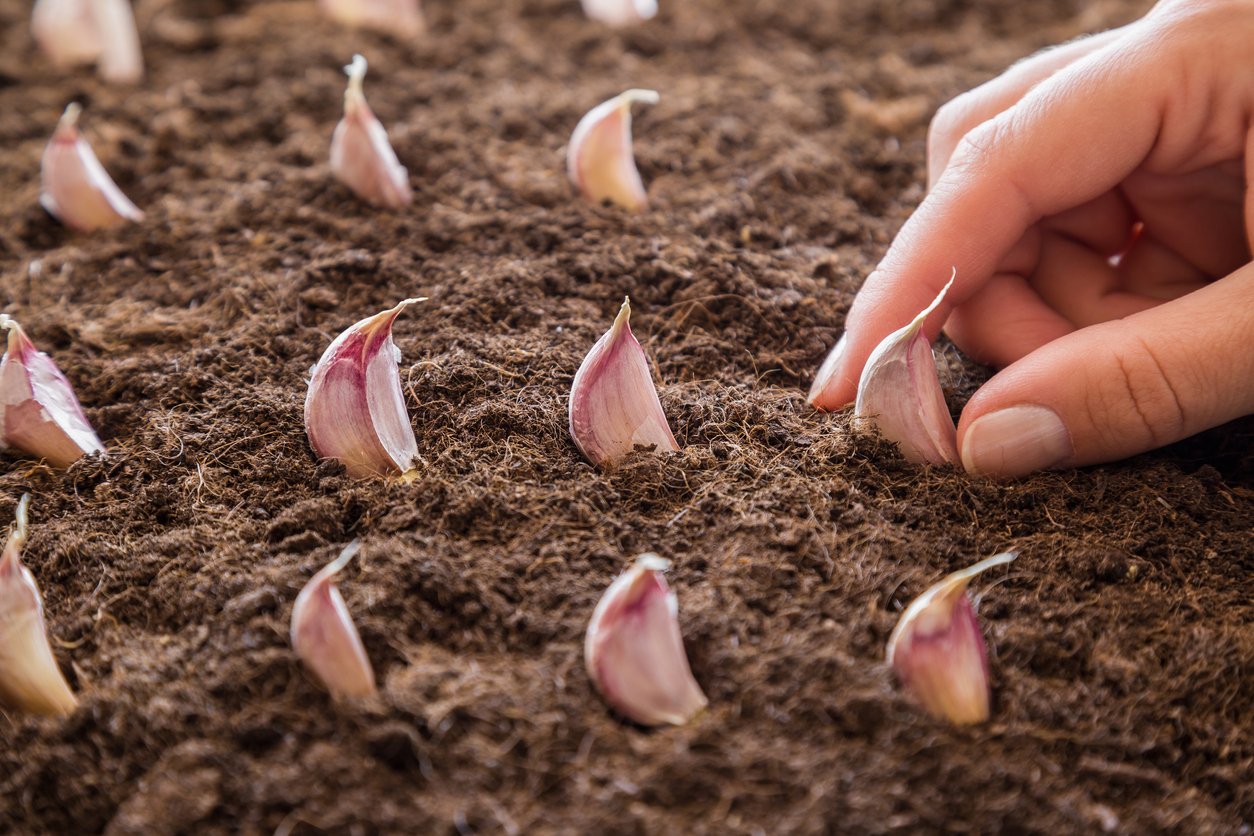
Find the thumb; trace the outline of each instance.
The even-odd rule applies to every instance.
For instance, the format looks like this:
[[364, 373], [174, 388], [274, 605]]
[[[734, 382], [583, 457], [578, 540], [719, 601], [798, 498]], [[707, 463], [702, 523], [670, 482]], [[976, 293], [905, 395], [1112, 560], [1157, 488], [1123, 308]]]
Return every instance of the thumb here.
[[996, 374], [966, 405], [958, 430], [959, 450], [966, 471], [1006, 479], [1017, 478], [1041, 469], [1080, 466], [1118, 460], [1171, 443], [1254, 411], [1254, 265], [1247, 265], [1226, 278], [1180, 298], [1126, 318], [1088, 327], [1050, 342]]

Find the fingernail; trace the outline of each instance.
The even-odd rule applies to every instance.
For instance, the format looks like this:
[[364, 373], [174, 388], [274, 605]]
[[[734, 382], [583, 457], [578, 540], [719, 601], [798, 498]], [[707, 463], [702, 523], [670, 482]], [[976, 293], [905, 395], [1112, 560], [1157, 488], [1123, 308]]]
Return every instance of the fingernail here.
[[846, 342], [846, 338], [843, 334], [833, 347], [821, 365], [818, 371], [807, 396], [807, 401], [813, 405], [820, 398], [831, 383], [842, 361]]
[[999, 478], [1016, 478], [1058, 465], [1072, 456], [1074, 452], [1070, 435], [1064, 423], [1052, 409], [1038, 405], [1026, 404], [1007, 408], [984, 416], [976, 420], [967, 431], [963, 441], [961, 455], [964, 468], [970, 473]]

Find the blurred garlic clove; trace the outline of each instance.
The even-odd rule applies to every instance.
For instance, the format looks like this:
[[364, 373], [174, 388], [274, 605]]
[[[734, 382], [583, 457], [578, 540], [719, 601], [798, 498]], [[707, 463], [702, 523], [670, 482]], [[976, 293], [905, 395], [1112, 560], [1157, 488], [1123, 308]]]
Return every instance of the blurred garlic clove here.
[[403, 476], [410, 472], [417, 453], [417, 444], [407, 411], [399, 375], [400, 350], [392, 342], [392, 323], [404, 308], [426, 298], [406, 299], [393, 308], [362, 320], [343, 332], [328, 348], [314, 367], [305, 404], [305, 426], [312, 448], [320, 459], [335, 459], [343, 463], [352, 478]]
[[594, 611], [585, 639], [585, 661], [592, 681], [610, 704], [628, 718], [644, 725], [683, 724], [694, 718], [708, 703], [690, 670], [678, 624], [676, 595], [669, 590], [662, 574], [670, 562], [654, 554], [640, 554], [633, 567], [618, 577], [606, 591]]
[[388, 33], [401, 38], [415, 38], [425, 33], [426, 27], [419, 0], [319, 0], [318, 5], [324, 14], [333, 20], [348, 26], [365, 28]]
[[673, 452], [680, 449], [670, 429], [649, 371], [647, 358], [643, 349], [632, 333], [629, 325], [630, 305], [626, 298], [610, 330], [599, 339], [585, 358], [574, 378], [569, 401], [569, 427], [572, 438], [582, 454], [595, 464], [631, 453], [637, 445], [656, 445], [657, 452]]
[[582, 0], [582, 7], [587, 17], [613, 26], [625, 26], [653, 18], [658, 10], [657, 0]]
[[363, 645], [342, 597], [334, 583], [334, 577], [356, 554], [362, 544], [359, 538], [349, 544], [338, 557], [315, 575], [299, 594], [292, 609], [291, 636], [295, 653], [316, 675], [335, 699], [371, 696], [377, 692], [374, 675]]
[[144, 215], [119, 189], [100, 164], [90, 146], [78, 131], [77, 122], [81, 109], [77, 103], [71, 103], [67, 108], [43, 154], [41, 166], [42, 192], [40, 201], [46, 210], [68, 227], [81, 232], [89, 232], [143, 219]]
[[36, 0], [32, 11], [31, 28], [32, 36], [42, 50], [59, 70], [65, 70], [79, 65], [92, 63], [100, 57], [103, 49], [103, 40], [94, 10], [94, 0]]
[[909, 324], [885, 338], [870, 356], [859, 381], [855, 409], [857, 415], [871, 420], [887, 440], [897, 443], [904, 457], [913, 463], [957, 464], [956, 429], [940, 386], [933, 350], [922, 328], [927, 317], [940, 304], [953, 282], [952, 277], [934, 301]]
[[70, 383], [48, 355], [37, 350], [16, 321], [0, 313], [0, 329], [8, 329], [7, 348], [0, 365], [0, 441], [46, 461], [56, 468], [65, 468], [84, 455], [104, 452], [104, 448], [87, 419]]
[[887, 648], [887, 660], [895, 669], [905, 689], [932, 715], [961, 725], [986, 721], [990, 714], [989, 664], [986, 644], [967, 591], [971, 579], [987, 569], [1010, 562], [1018, 555], [1007, 552], [986, 559], [966, 569], [953, 573], [929, 589], [909, 606], [900, 619], [890, 638]]
[[49, 715], [68, 714], [77, 707], [77, 702], [57, 664], [48, 640], [40, 592], [31, 572], [21, 563], [20, 554], [26, 539], [28, 493], [19, 502], [16, 512], [16, 523], [0, 558], [0, 705], [10, 709]]
[[362, 86], [367, 66], [366, 58], [356, 54], [352, 63], [344, 68], [350, 79], [345, 95], [345, 114], [333, 133], [330, 156], [332, 173], [359, 197], [372, 205], [390, 208], [398, 208], [413, 202], [406, 169], [399, 162], [388, 140], [386, 131], [370, 109], [364, 97]]
[[143, 62], [139, 36], [131, 3], [127, 0], [94, 0], [95, 15], [102, 39], [102, 48], [97, 69], [100, 76], [109, 83], [134, 84], [139, 82], [143, 75]]
[[653, 90], [631, 89], [595, 107], [582, 118], [573, 132], [567, 151], [567, 168], [570, 181], [586, 199], [597, 204], [608, 200], [632, 213], [640, 211], [647, 207], [647, 196], [633, 157], [631, 125], [631, 105], [636, 102], [653, 104], [659, 102], [659, 94]]

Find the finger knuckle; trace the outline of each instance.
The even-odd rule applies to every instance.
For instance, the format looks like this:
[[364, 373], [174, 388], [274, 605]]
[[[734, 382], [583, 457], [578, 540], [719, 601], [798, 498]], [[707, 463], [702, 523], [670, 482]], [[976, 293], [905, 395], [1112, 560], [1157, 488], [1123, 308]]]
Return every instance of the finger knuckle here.
[[1137, 337], [1114, 352], [1113, 365], [1119, 374], [1113, 376], [1110, 397], [1114, 402], [1107, 411], [1109, 417], [1104, 423], [1109, 434], [1118, 435], [1130, 431], [1143, 433], [1148, 443], [1144, 447], [1159, 447], [1185, 436], [1188, 419], [1185, 408], [1187, 383], [1183, 380], [1180, 372], [1162, 360], [1161, 352], [1143, 337]]

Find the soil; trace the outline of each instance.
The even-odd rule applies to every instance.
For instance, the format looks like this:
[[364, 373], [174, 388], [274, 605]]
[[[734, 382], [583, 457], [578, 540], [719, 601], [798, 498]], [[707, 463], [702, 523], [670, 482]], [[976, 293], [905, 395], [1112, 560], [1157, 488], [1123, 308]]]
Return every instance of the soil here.
[[[1246, 419], [1130, 461], [1000, 485], [905, 463], [891, 446], [805, 404], [804, 394], [860, 283], [923, 194], [926, 124], [937, 106], [1041, 47], [1138, 18], [1148, 3], [1113, 0], [664, 0], [658, 18], [621, 32], [587, 21], [575, 0], [430, 0], [427, 35], [411, 42], [337, 28], [309, 2], [140, 0], [147, 75], [133, 90], [54, 72], [28, 38], [26, 0], [0, 0], [0, 287], [4, 307], [69, 376], [109, 451], [57, 472], [13, 451], [0, 455], [0, 522], [29, 491], [32, 527], [24, 558], [42, 588], [57, 656], [82, 706], [64, 719], [0, 715], [0, 832], [15, 834], [420, 834], [1249, 833], [1254, 819], [1254, 422]], [[301, 420], [309, 367], [349, 324], [416, 294], [431, 297], [396, 321], [404, 385], [422, 455], [414, 482], [354, 481], [310, 451]], [[648, 730], [618, 718], [594, 692], [582, 660], [582, 634], [602, 590], [642, 550], [670, 557], [687, 651], [711, 708], [689, 727]], [[903, 607], [946, 573], [1008, 548], [1022, 556], [974, 584], [992, 654], [993, 720], [963, 729], [929, 718], [900, 694], [883, 647]], [[587, 465], [567, 435], [566, 398], [577, 365], [629, 294], [681, 453], [636, 452], [611, 469]], [[336, 704], [294, 657], [287, 634], [293, 601], [306, 581], [356, 536], [366, 545], [338, 582], [381, 682], [378, 699]], [[577, 201], [564, 175], [564, 144], [584, 111], [630, 86], [658, 89], [661, 103], [636, 109], [635, 151], [652, 206], [637, 216]], [[148, 218], [124, 229], [81, 236], [64, 229], [38, 206], [40, 152], [68, 101], [85, 104], [81, 125], [104, 165]], [[353, 53], [369, 58], [366, 94], [409, 172], [416, 203], [400, 213], [370, 209], [332, 180], [326, 155]], [[956, 412], [988, 373], [942, 343], [951, 404]]]

